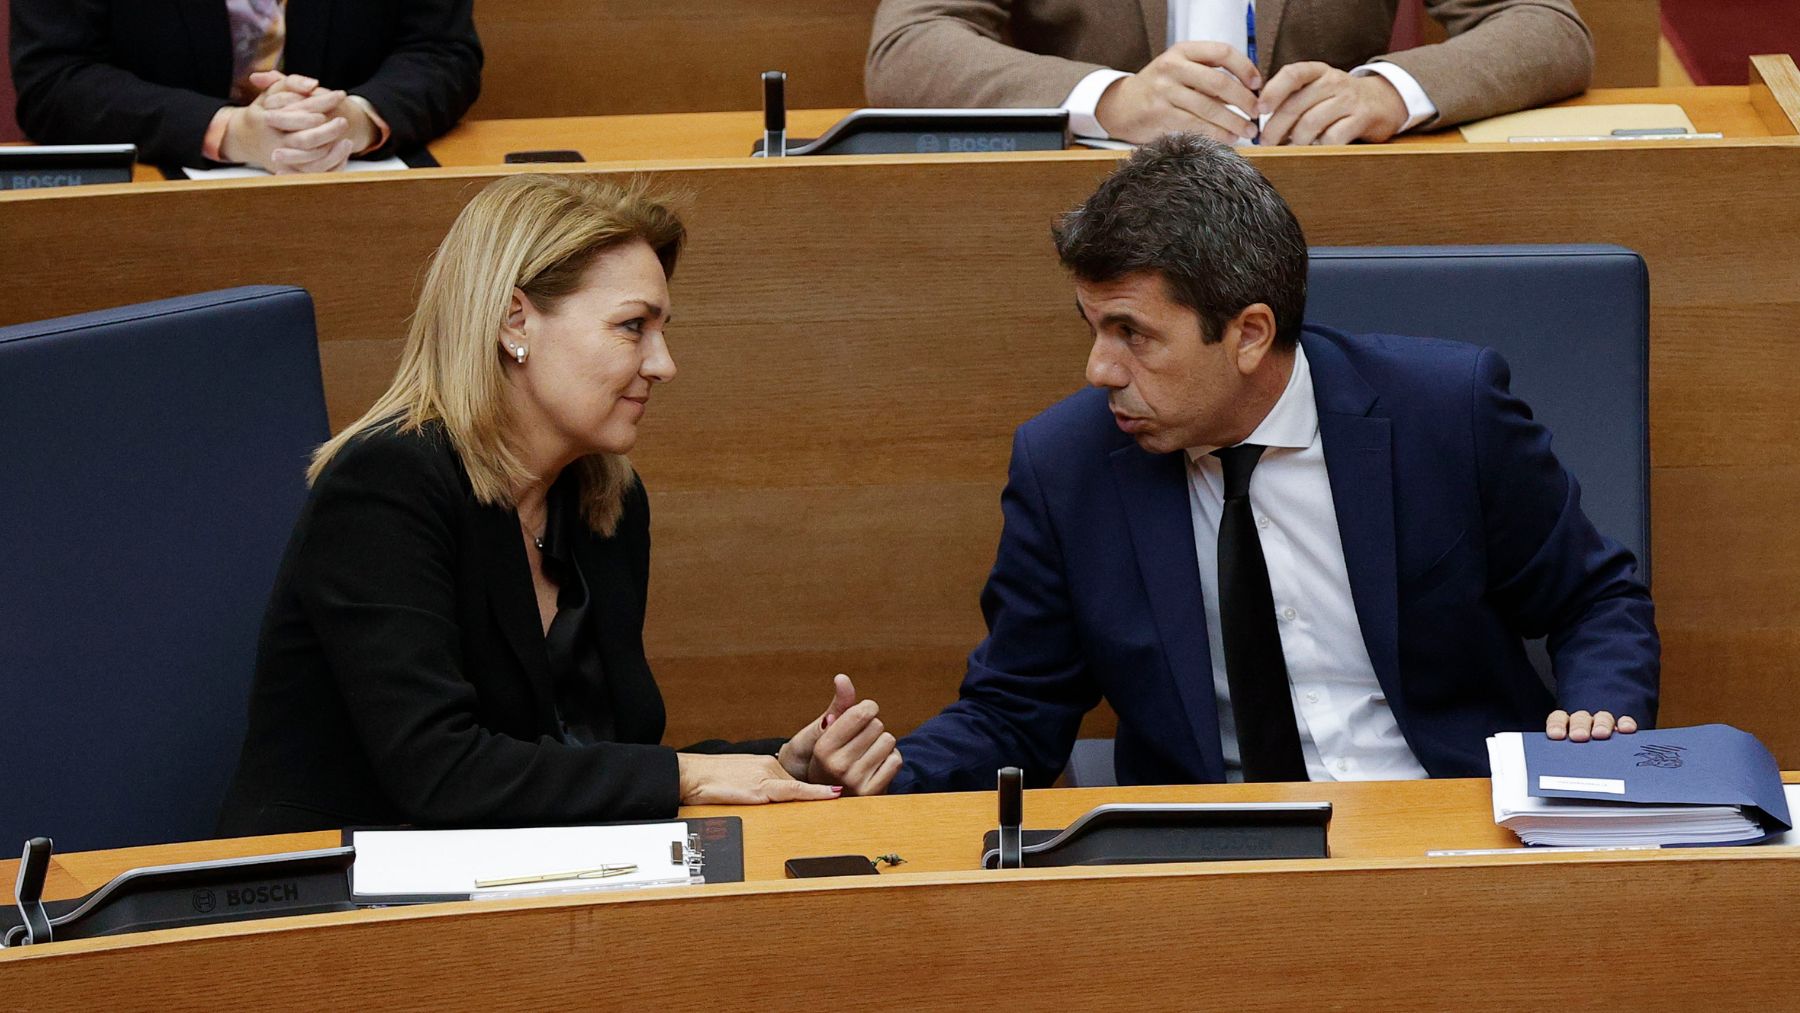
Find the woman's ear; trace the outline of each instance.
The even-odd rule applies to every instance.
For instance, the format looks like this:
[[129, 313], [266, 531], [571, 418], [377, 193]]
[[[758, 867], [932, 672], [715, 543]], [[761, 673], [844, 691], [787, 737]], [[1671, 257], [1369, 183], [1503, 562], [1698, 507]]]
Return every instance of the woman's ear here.
[[519, 289], [515, 287], [509, 297], [505, 320], [505, 327], [517, 334], [522, 334], [527, 330], [528, 311], [530, 304], [529, 298]]
[[497, 340], [503, 355], [521, 362], [520, 349], [528, 348], [528, 322], [530, 302], [523, 292], [515, 287], [511, 293]]

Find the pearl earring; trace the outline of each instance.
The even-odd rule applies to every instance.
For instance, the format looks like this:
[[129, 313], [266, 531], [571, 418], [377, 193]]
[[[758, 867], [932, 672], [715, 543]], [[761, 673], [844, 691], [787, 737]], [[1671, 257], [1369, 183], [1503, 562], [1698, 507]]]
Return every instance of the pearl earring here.
[[515, 345], [511, 347], [516, 363], [523, 365], [526, 360], [528, 351], [525, 345]]

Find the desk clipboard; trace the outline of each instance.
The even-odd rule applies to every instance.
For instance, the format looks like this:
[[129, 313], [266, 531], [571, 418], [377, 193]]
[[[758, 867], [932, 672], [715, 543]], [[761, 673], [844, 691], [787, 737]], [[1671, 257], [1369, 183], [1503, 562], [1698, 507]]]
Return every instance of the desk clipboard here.
[[[726, 816], [671, 820], [623, 821], [581, 824], [594, 827], [643, 826], [677, 822], [686, 823], [688, 830], [686, 857], [690, 874], [697, 881], [708, 883], [735, 883], [744, 881], [742, 822], [740, 817]], [[350, 900], [360, 907], [378, 907], [467, 901], [471, 899], [470, 890], [452, 893], [360, 895], [354, 892], [354, 867], [350, 873], [353, 890]], [[349, 847], [359, 831], [405, 831], [408, 827], [346, 827], [342, 832], [343, 843]], [[587, 892], [573, 888], [569, 893]]]

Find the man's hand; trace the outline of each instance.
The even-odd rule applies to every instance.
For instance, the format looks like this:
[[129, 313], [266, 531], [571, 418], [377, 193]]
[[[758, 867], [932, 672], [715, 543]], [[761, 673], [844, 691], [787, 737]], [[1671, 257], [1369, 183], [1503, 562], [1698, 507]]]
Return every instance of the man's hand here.
[[[1257, 136], [1256, 124], [1245, 116], [1253, 114], [1262, 80], [1253, 63], [1229, 44], [1211, 42], [1183, 42], [1169, 48], [1134, 75], [1119, 79], [1107, 88], [1096, 106], [1096, 117], [1111, 137], [1142, 144], [1169, 132], [1192, 131], [1226, 143]], [[1234, 112], [1226, 106], [1234, 106], [1246, 115]]]
[[256, 166], [277, 173], [332, 171], [342, 167], [353, 149], [350, 120], [338, 112], [348, 97], [341, 91], [321, 88], [315, 79], [269, 71], [252, 75], [251, 83], [263, 91], [250, 104], [233, 110], [219, 152], [226, 160]]
[[1593, 714], [1583, 709], [1572, 714], [1559, 709], [1547, 716], [1546, 735], [1550, 740], [1561, 740], [1565, 738], [1573, 742], [1585, 742], [1590, 739], [1603, 740], [1610, 738], [1615, 730], [1620, 734], [1633, 734], [1637, 729], [1637, 722], [1631, 716], [1622, 716], [1615, 720], [1611, 712], [1603, 711]]
[[1282, 67], [1263, 90], [1256, 112], [1269, 117], [1262, 132], [1261, 145], [1349, 144], [1355, 141], [1387, 141], [1404, 127], [1409, 115], [1404, 101], [1395, 87], [1379, 74], [1355, 76], [1320, 62], [1301, 62]]
[[780, 765], [796, 778], [820, 784], [839, 785], [850, 795], [882, 794], [900, 770], [902, 760], [893, 735], [885, 730], [877, 715], [880, 707], [872, 700], [857, 701], [854, 687], [848, 675], [840, 674], [834, 678], [834, 699], [819, 720], [811, 722], [784, 745], [779, 755]]

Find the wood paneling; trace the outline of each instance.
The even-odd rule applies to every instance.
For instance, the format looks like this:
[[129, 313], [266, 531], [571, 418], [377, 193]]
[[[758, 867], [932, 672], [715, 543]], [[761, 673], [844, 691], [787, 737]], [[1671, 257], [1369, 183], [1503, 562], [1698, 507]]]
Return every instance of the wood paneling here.
[[[652, 492], [656, 546], [647, 644], [669, 703], [671, 741], [784, 734], [819, 711], [830, 674], [848, 670], [903, 731], [953, 698], [965, 655], [982, 633], [976, 597], [992, 559], [1011, 428], [1080, 384], [1086, 341], [1046, 235], [1053, 216], [1085, 196], [1117, 157], [1101, 151], [1033, 155], [649, 164], [661, 184], [693, 193], [692, 246], [673, 287], [680, 320], [670, 338], [682, 375], [654, 399], [636, 460]], [[1669, 721], [1723, 720], [1754, 728], [1790, 765], [1800, 760], [1800, 714], [1791, 706], [1800, 558], [1786, 520], [1800, 488], [1800, 425], [1789, 405], [1800, 348], [1790, 337], [1800, 313], [1800, 146], [1785, 138], [1532, 147], [1437, 145], [1253, 152], [1318, 245], [1615, 242], [1644, 253], [1652, 276], [1653, 539]], [[388, 382], [421, 264], [464, 201], [501, 170], [443, 170], [373, 177], [126, 186], [0, 196], [0, 322], [21, 321], [237, 284], [293, 282], [315, 293], [332, 422], [355, 418]]]
[[[1059, 827], [1100, 802], [1322, 799], [1334, 802], [1331, 860], [975, 872], [981, 834], [993, 823], [991, 794], [861, 799], [749, 809], [687, 810], [743, 816], [750, 883], [369, 911], [139, 934], [0, 953], [0, 991], [10, 1005], [43, 1010], [224, 1006], [278, 1010], [330, 1007], [531, 1009], [579, 1003], [628, 1008], [780, 1008], [1379, 1009], [1532, 1008], [1552, 989], [1604, 988], [1604, 1007], [1675, 1008], [1785, 1008], [1798, 982], [1790, 961], [1792, 911], [1770, 900], [1800, 891], [1795, 849], [1699, 849], [1615, 854], [1539, 852], [1427, 859], [1425, 849], [1511, 847], [1517, 842], [1491, 823], [1485, 780], [1374, 784], [1246, 785], [1027, 793], [1027, 825]], [[130, 866], [328, 845], [335, 835], [296, 835], [64, 857], [92, 885]], [[899, 852], [908, 863], [871, 878], [782, 882], [779, 862], [800, 854]]]
[[863, 67], [876, 0], [485, 0], [475, 6], [476, 23], [486, 53], [482, 93], [469, 116], [484, 119], [760, 109], [760, 73], [771, 69], [789, 73], [788, 103], [793, 108], [863, 106]]

